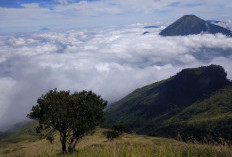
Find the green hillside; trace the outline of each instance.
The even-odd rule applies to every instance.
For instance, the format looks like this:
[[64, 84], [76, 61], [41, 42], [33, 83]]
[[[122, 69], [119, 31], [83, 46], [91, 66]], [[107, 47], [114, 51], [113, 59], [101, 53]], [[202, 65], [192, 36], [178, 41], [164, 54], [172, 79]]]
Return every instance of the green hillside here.
[[34, 121], [30, 121], [32, 122], [29, 122], [23, 125], [14, 131], [10, 133], [9, 134], [7, 137], [0, 139], [0, 142], [4, 143], [4, 142], [8, 143], [6, 142], [14, 143], [19, 142], [23, 140], [32, 141], [39, 139], [39, 138], [36, 133], [35, 128], [38, 124], [38, 122]]
[[[231, 119], [232, 107], [232, 87], [230, 81], [226, 79], [226, 74], [224, 70], [221, 66], [211, 65], [209, 66], [191, 69], [185, 69], [169, 79], [158, 82], [136, 90], [121, 100], [112, 105], [106, 112], [106, 121], [104, 125], [106, 127], [110, 127], [115, 124], [123, 124], [127, 126], [130, 131], [134, 131], [141, 134], [145, 134], [154, 136], [175, 137], [180, 134], [185, 141], [190, 140], [196, 140], [204, 142], [207, 141], [215, 141], [220, 142], [221, 138], [232, 141], [232, 136], [228, 133], [232, 131]], [[207, 136], [207, 140], [203, 138]]]
[[203, 32], [206, 33], [206, 32], [212, 34], [221, 33], [228, 36], [232, 36], [232, 32], [231, 31], [219, 26], [215, 25], [200, 18], [194, 15], [185, 15], [176, 21], [160, 32], [160, 35], [165, 36], [182, 36], [186, 35], [199, 34]]
[[217, 120], [225, 119], [225, 117], [230, 118], [228, 117], [232, 117], [232, 97], [231, 99], [232, 93], [232, 86], [230, 85], [229, 85], [215, 92], [208, 98], [203, 100], [204, 101], [199, 101], [188, 107], [178, 114], [171, 119], [170, 118], [169, 123], [174, 123], [178, 121], [185, 121], [190, 123], [191, 122], [192, 123], [196, 121], [202, 122], [210, 120], [212, 121]]

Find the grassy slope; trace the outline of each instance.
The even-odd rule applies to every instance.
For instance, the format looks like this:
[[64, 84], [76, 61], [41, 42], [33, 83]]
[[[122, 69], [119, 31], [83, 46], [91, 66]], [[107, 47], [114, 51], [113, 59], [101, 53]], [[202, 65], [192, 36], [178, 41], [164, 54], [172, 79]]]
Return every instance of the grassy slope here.
[[198, 122], [211, 121], [216, 121], [218, 120], [232, 118], [232, 85], [230, 85], [214, 93], [208, 98], [202, 101], [194, 103], [194, 104], [188, 107], [178, 114], [171, 119], [170, 118], [169, 123], [174, 123], [177, 121], [184, 121], [190, 123]]
[[229, 143], [231, 143], [232, 139], [231, 133], [232, 129], [232, 85], [229, 85], [211, 94], [208, 98], [198, 101], [187, 107], [183, 110], [177, 114], [166, 120], [158, 127], [154, 128], [155, 125], [151, 123], [146, 129], [145, 127], [146, 133], [150, 133], [155, 136], [160, 135], [158, 136], [163, 136], [176, 137], [179, 132], [183, 140], [188, 141], [197, 140], [202, 142], [211, 143], [215, 141], [223, 143], [225, 140]]
[[15, 132], [11, 134], [7, 137], [2, 140], [2, 141], [0, 140], [1, 143], [6, 142], [16, 143], [24, 140], [27, 139], [27, 141], [34, 141], [38, 139], [40, 137], [36, 136], [36, 132], [34, 128], [38, 125], [38, 123], [34, 121], [33, 121], [31, 122], [30, 122], [26, 124], [20, 128], [15, 131]]
[[[172, 139], [152, 137], [142, 135], [130, 134], [124, 134], [120, 137], [112, 141], [107, 141], [105, 137], [102, 134], [103, 129], [98, 128], [93, 136], [88, 136], [82, 139], [78, 144], [76, 148], [78, 151], [71, 155], [68, 155], [68, 157], [154, 157], [152, 156], [161, 157], [211, 157], [215, 156], [220, 157], [232, 157], [232, 151], [231, 147], [227, 146], [217, 146], [196, 144], [189, 144]], [[44, 157], [49, 157], [62, 156], [60, 153], [61, 146], [57, 136], [54, 144], [50, 144], [45, 140], [41, 140], [29, 141], [26, 139], [30, 136], [32, 139], [33, 135], [28, 135], [28, 137], [16, 143], [8, 142], [4, 142], [4, 146], [2, 146], [2, 142], [0, 142], [0, 157], [38, 157], [36, 156]]]
[[[112, 105], [106, 112], [106, 119], [104, 127], [110, 127], [115, 124], [120, 123], [126, 125], [129, 129], [137, 132], [138, 133], [156, 136], [176, 137], [177, 133], [182, 131], [184, 126], [174, 126], [173, 123], [177, 123], [190, 122], [195, 119], [194, 123], [199, 123], [204, 118], [205, 122], [214, 119], [219, 120], [219, 116], [223, 120], [230, 118], [232, 110], [232, 92], [228, 92], [232, 89], [231, 85], [222, 90], [213, 94], [212, 93], [228, 84], [229, 84], [226, 79], [226, 75], [221, 67], [215, 66], [209, 66], [207, 67], [203, 67], [191, 69], [186, 69], [174, 76], [166, 80], [161, 81], [136, 90], [118, 102]], [[208, 131], [204, 131], [202, 136], [208, 135]], [[226, 139], [232, 139], [231, 135]], [[198, 129], [202, 129], [201, 125]], [[193, 128], [186, 127], [191, 130]], [[195, 133], [200, 131], [195, 130]], [[225, 130], [220, 133], [223, 134]], [[190, 126], [194, 128], [194, 125]], [[185, 117], [190, 117], [189, 119]], [[197, 137], [202, 138], [197, 135]], [[228, 91], [225, 89], [228, 88]]]

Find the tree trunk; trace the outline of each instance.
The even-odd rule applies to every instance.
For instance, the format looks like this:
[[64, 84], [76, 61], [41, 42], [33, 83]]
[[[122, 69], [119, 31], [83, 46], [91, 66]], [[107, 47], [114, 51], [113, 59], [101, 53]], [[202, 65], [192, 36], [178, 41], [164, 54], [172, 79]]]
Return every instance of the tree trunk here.
[[62, 145], [62, 152], [64, 155], [67, 154], [67, 150], [66, 146], [67, 140], [66, 130], [64, 129], [62, 130], [60, 130], [60, 141]]
[[63, 154], [67, 154], [66, 143], [64, 140], [60, 143], [62, 143], [62, 150]]
[[73, 137], [70, 141], [68, 148], [68, 152], [71, 153], [73, 152], [72, 148], [72, 144], [74, 140], [74, 139]]
[[74, 150], [79, 139], [80, 138], [77, 138], [74, 143], [72, 147], [73, 152]]
[[[68, 150], [69, 153], [73, 153], [75, 149], [75, 147], [77, 143], [77, 141], [80, 139], [78, 138], [74, 139], [73, 138], [69, 145]], [[75, 141], [74, 142], [74, 140], [75, 140]]]
[[62, 150], [63, 154], [67, 154], [66, 141], [67, 139], [65, 133], [64, 135], [60, 137], [60, 139], [62, 146]]

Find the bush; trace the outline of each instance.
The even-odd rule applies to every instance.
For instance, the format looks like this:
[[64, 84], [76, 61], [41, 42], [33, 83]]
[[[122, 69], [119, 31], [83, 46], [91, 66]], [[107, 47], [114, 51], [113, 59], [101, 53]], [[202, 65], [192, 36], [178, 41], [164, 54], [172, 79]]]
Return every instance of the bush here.
[[126, 132], [127, 128], [123, 125], [121, 124], [117, 124], [119, 125], [114, 125], [113, 128], [114, 131], [117, 131], [120, 135], [124, 132]]
[[105, 131], [104, 130], [103, 135], [105, 135], [108, 140], [113, 140], [115, 138], [119, 137], [120, 133], [119, 135], [119, 132], [115, 131]]

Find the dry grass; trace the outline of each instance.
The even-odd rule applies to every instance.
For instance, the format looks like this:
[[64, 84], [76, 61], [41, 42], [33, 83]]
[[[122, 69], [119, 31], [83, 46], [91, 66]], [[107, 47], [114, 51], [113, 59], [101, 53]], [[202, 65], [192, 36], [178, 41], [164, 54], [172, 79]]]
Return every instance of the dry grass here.
[[[67, 157], [232, 157], [232, 148], [228, 146], [221, 146], [205, 145], [180, 142], [172, 139], [152, 137], [140, 135], [132, 134], [124, 134], [120, 137], [112, 141], [108, 141], [102, 134], [103, 129], [97, 129], [96, 133], [92, 136], [88, 136], [82, 139], [78, 144], [76, 148], [77, 151], [70, 155], [67, 155]], [[0, 143], [0, 156], [3, 157], [53, 157], [62, 156], [61, 151], [61, 145], [57, 137], [53, 144], [48, 143], [48, 141], [44, 140], [38, 140], [34, 142], [23, 141], [16, 143]]]

